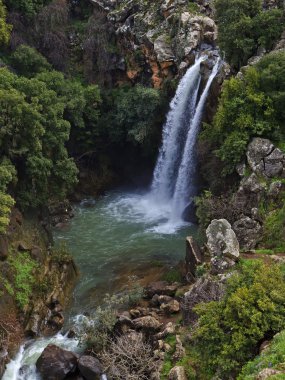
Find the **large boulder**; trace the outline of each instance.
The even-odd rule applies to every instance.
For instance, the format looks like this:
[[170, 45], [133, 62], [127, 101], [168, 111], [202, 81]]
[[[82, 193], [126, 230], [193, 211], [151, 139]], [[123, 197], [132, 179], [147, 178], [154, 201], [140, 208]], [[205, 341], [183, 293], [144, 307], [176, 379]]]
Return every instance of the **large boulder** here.
[[247, 250], [253, 249], [255, 248], [262, 235], [262, 227], [260, 223], [258, 221], [254, 220], [247, 216], [245, 216], [233, 223], [233, 229], [235, 232], [237, 236], [239, 242], [243, 249], [249, 249]]
[[189, 291], [185, 293], [182, 301], [181, 306], [182, 311], [183, 321], [185, 325], [189, 325], [195, 323], [198, 318], [197, 314], [193, 310], [196, 305], [202, 302], [219, 301], [223, 297], [225, 290], [225, 286], [221, 281], [214, 280], [209, 277], [202, 277], [193, 285]]
[[41, 375], [43, 380], [61, 380], [65, 378], [69, 374], [76, 370], [78, 358], [77, 355], [69, 351], [63, 349], [55, 345], [50, 344], [46, 347], [37, 361], [36, 366]]
[[224, 219], [214, 219], [208, 227], [206, 231], [207, 239], [207, 246], [210, 253], [213, 258], [217, 257], [223, 259], [227, 259], [235, 261], [239, 258], [239, 244], [235, 233], [231, 227], [230, 223]]
[[171, 47], [170, 39], [169, 36], [165, 35], [160, 35], [162, 36], [157, 37], [155, 41], [154, 42], [154, 50], [157, 56], [157, 60], [160, 62], [171, 61], [173, 61], [175, 57]]
[[96, 358], [92, 356], [84, 355], [85, 356], [81, 356], [78, 362], [78, 367], [80, 372], [84, 377], [87, 380], [100, 380], [103, 373], [103, 369], [101, 364], [99, 360]]
[[134, 320], [133, 321], [135, 328], [139, 330], [142, 330], [146, 332], [152, 331], [150, 332], [159, 331], [162, 326], [162, 324], [155, 318], [151, 316], [146, 316], [144, 317], [138, 318]]

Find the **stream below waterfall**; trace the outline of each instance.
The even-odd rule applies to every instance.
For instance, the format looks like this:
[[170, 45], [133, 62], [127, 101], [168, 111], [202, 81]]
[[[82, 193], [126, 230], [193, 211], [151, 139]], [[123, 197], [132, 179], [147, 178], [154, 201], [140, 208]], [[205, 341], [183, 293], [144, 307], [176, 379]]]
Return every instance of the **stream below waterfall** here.
[[[79, 205], [75, 205], [75, 216], [63, 229], [54, 231], [55, 243], [65, 242], [74, 258], [80, 272], [80, 276], [66, 312], [66, 328], [81, 322], [84, 313], [96, 310], [96, 306], [102, 302], [106, 293], [113, 294], [122, 291], [129, 281], [130, 276], [140, 279], [147, 278], [150, 282], [154, 273], [160, 271], [162, 266], [171, 266], [176, 264], [185, 257], [185, 237], [190, 234], [195, 234], [196, 228], [180, 220], [169, 222], [170, 209], [168, 204], [158, 204], [149, 194], [114, 191], [96, 200], [91, 199], [82, 201]], [[79, 350], [76, 339], [70, 339], [60, 333], [50, 338], [41, 338], [28, 342], [22, 347], [15, 358], [8, 365], [2, 380], [37, 380], [41, 378], [36, 370], [35, 364], [37, 359], [48, 344], [52, 343], [70, 350]]]

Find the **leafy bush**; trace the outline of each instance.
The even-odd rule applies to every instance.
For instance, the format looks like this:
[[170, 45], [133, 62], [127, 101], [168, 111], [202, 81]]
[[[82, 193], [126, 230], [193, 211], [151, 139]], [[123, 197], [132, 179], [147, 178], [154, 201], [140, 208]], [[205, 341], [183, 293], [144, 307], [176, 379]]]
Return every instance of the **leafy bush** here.
[[263, 11], [261, 0], [215, 0], [216, 15], [219, 27], [219, 44], [221, 48], [225, 53], [227, 59], [231, 65], [238, 69], [247, 62], [248, 58], [255, 54], [259, 46], [261, 46], [269, 50], [281, 34], [284, 26], [284, 18], [282, 10], [278, 9]]
[[25, 14], [30, 17], [35, 15], [43, 6], [47, 4], [51, 0], [5, 0], [6, 3], [9, 9], [17, 10], [24, 13]]
[[26, 76], [30, 78], [39, 73], [47, 70], [51, 70], [51, 66], [45, 58], [33, 48], [26, 45], [20, 45], [12, 55], [11, 58], [11, 64], [16, 70], [18, 74]]
[[31, 258], [27, 252], [20, 252], [16, 255], [10, 256], [9, 260], [13, 273], [14, 279], [12, 284], [10, 284], [14, 290], [15, 299], [16, 299], [18, 306], [22, 309], [27, 305], [32, 294], [33, 288], [35, 281], [34, 272], [37, 267], [36, 262]]
[[235, 274], [229, 279], [226, 296], [220, 301], [201, 304], [196, 308], [199, 318], [198, 327], [194, 334], [195, 345], [205, 366], [224, 378], [237, 373], [243, 364], [253, 357], [258, 349], [258, 343], [266, 336], [271, 336], [285, 328], [285, 289], [284, 274], [279, 266], [275, 265], [270, 266], [257, 262], [252, 262], [251, 265], [242, 266], [240, 273]]
[[263, 241], [268, 248], [274, 248], [276, 247], [285, 249], [285, 242], [284, 238], [285, 234], [285, 203], [281, 208], [280, 208], [270, 212], [265, 219], [264, 226]]
[[205, 125], [201, 135], [201, 140], [209, 141], [215, 154], [220, 158], [223, 164], [223, 175], [232, 174], [237, 164], [241, 162], [245, 153], [248, 144], [251, 138], [257, 136], [268, 137], [277, 142], [283, 141], [285, 132], [283, 127], [285, 120], [285, 113], [283, 105], [285, 100], [285, 52], [276, 52], [268, 55], [261, 59], [255, 67], [251, 67], [246, 70], [242, 79], [235, 78], [225, 81], [219, 106], [212, 125]]

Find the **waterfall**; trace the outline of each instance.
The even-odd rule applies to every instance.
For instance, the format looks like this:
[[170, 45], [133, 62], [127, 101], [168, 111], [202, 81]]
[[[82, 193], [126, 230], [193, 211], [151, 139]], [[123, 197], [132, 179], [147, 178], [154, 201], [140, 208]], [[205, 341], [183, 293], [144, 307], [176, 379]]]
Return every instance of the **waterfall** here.
[[160, 150], [158, 160], [155, 168], [151, 190], [152, 194], [157, 197], [160, 201], [164, 202], [168, 201], [172, 197], [180, 162], [181, 161], [183, 149], [189, 126], [189, 120], [193, 119], [196, 104], [201, 77], [200, 72], [200, 63], [206, 58], [201, 56], [195, 63], [186, 73], [182, 79], [178, 87], [175, 95], [170, 104], [170, 109], [163, 130], [162, 146]]
[[184, 149], [181, 163], [179, 169], [176, 183], [173, 198], [173, 216], [176, 217], [181, 218], [186, 207], [192, 202], [196, 192], [195, 180], [196, 164], [197, 164], [195, 147], [205, 104], [211, 84], [219, 69], [220, 65], [220, 61], [218, 60], [215, 65], [205, 87], [198, 104], [193, 118], [190, 122], [190, 126]]
[[195, 147], [201, 121], [206, 100], [213, 80], [217, 74], [220, 66], [220, 59], [215, 64], [212, 71], [198, 102], [198, 96], [201, 82], [200, 63], [208, 57], [203, 56], [196, 60], [195, 64], [188, 70], [178, 86], [176, 93], [170, 104], [170, 109], [163, 131], [162, 145], [154, 172], [150, 195], [154, 201], [161, 205], [165, 204], [170, 205], [170, 214], [168, 224], [182, 221], [185, 208], [192, 202], [197, 191], [195, 183], [196, 162], [195, 151]]

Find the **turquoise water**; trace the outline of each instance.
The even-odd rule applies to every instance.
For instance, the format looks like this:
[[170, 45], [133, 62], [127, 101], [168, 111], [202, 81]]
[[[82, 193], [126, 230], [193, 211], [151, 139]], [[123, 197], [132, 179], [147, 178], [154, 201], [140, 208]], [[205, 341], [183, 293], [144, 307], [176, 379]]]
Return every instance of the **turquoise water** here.
[[184, 259], [185, 251], [185, 238], [190, 234], [195, 234], [196, 228], [180, 221], [169, 221], [169, 210], [168, 205], [162, 205], [143, 194], [135, 193], [125, 193], [119, 191], [108, 194], [96, 200], [85, 200], [75, 207], [75, 216], [65, 228], [55, 232], [56, 243], [65, 242], [74, 258], [80, 272], [80, 277], [75, 288], [69, 309], [69, 316], [88, 312], [101, 302], [106, 292], [113, 293], [120, 291], [128, 280], [129, 276], [144, 277], [156, 267], [163, 265], [173, 265]]

